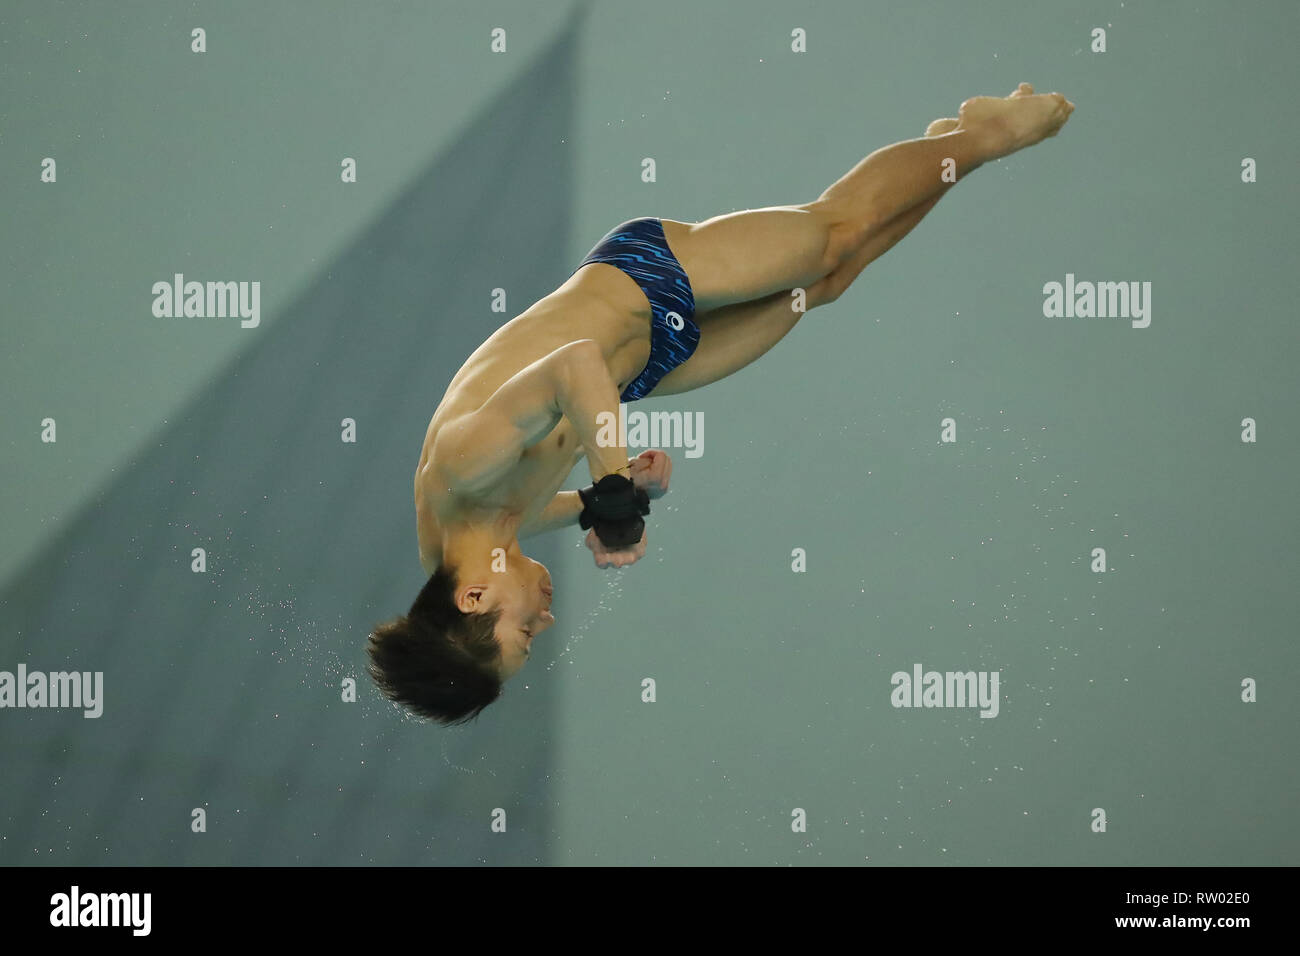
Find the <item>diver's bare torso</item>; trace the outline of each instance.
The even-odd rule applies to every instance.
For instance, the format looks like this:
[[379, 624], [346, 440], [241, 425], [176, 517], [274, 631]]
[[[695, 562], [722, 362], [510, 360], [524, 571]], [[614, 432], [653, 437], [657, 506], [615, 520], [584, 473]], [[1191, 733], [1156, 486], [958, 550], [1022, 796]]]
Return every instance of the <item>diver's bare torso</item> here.
[[527, 524], [550, 502], [584, 452], [568, 419], [562, 418], [545, 438], [525, 450], [517, 465], [499, 483], [472, 498], [450, 494], [430, 453], [441, 426], [479, 408], [501, 385], [527, 366], [575, 340], [592, 339], [600, 344], [611, 374], [621, 391], [644, 367], [649, 354], [650, 309], [644, 295], [630, 278], [612, 266], [596, 262], [579, 269], [567, 282], [500, 328], [469, 357], [450, 383], [428, 426], [415, 476], [415, 499], [420, 560], [429, 572], [441, 562], [442, 523], [483, 517], [492, 521], [504, 513], [520, 515], [520, 524]]

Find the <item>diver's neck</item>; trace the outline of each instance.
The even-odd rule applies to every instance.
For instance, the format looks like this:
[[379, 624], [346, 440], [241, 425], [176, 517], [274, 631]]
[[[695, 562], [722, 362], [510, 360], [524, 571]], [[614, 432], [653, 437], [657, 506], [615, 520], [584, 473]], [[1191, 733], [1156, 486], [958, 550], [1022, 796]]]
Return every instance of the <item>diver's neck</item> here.
[[518, 538], [519, 515], [504, 514], [495, 520], [485, 523], [481, 521], [444, 526], [442, 533], [442, 553], [441, 564], [448, 565], [464, 570], [490, 567], [503, 552], [508, 561], [520, 554]]

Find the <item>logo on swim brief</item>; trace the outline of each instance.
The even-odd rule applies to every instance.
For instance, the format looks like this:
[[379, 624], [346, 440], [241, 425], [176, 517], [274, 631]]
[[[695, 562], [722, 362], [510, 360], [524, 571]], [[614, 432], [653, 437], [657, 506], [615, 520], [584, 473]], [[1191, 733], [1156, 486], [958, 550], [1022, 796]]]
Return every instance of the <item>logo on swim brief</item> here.
[[666, 314], [665, 318], [673, 329], [679, 331], [685, 328], [685, 320], [680, 314], [674, 311], [671, 311]]

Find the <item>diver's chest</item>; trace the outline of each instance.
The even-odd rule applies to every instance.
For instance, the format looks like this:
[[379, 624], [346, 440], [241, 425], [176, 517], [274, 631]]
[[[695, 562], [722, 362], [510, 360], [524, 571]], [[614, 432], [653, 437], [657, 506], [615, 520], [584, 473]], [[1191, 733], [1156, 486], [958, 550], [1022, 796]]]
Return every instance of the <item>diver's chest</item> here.
[[557, 478], [562, 480], [582, 456], [582, 449], [575, 429], [566, 419], [562, 419], [543, 440], [525, 450], [521, 457], [516, 473], [519, 479], [530, 484], [536, 480], [547, 482]]

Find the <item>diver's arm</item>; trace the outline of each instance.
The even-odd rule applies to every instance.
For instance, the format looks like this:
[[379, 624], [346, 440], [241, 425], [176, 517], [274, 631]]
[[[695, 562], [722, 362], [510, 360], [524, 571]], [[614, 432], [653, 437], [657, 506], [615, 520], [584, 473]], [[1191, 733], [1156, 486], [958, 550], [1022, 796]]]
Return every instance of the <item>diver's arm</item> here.
[[577, 491], [561, 491], [546, 506], [541, 513], [521, 527], [518, 532], [518, 537], [522, 539], [546, 532], [577, 525], [583, 505]]
[[[517, 464], [525, 449], [544, 439], [563, 416], [569, 418], [586, 453], [594, 479], [624, 469], [627, 456], [617, 427], [604, 427], [597, 417], [604, 412], [613, 417], [606, 421], [617, 423], [619, 395], [597, 342], [587, 339], [569, 343], [526, 367], [502, 384], [478, 409], [444, 424], [435, 440], [428, 467], [435, 467], [447, 489], [469, 494], [496, 485]], [[611, 434], [615, 440], [604, 447], [597, 439], [600, 434]]]
[[625, 440], [618, 427], [620, 394], [606, 364], [599, 344], [589, 339], [571, 343], [563, 348], [572, 350], [569, 360], [557, 369], [558, 377], [556, 396], [560, 410], [573, 427], [587, 458], [590, 473], [594, 481], [615, 473], [626, 475], [628, 458]]

